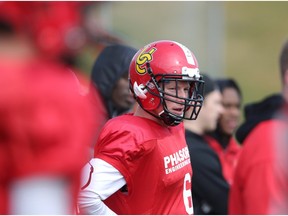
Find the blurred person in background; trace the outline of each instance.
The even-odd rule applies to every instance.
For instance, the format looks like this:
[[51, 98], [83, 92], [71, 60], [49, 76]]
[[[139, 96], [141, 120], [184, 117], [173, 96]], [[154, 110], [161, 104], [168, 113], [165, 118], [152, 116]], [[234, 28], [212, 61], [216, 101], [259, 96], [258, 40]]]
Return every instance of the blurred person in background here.
[[80, 83], [89, 83], [86, 79], [80, 75], [76, 77], [74, 72], [62, 64], [51, 61], [39, 54], [29, 36], [18, 32], [13, 20], [1, 13], [0, 18], [0, 84], [1, 88], [0, 95], [0, 214], [74, 214], [76, 207], [76, 199], [79, 188], [79, 178], [80, 170], [89, 158], [88, 146], [92, 141], [92, 119], [95, 119], [94, 111], [89, 96], [82, 94]]
[[277, 196], [271, 196], [270, 201], [270, 207], [269, 214], [276, 215], [287, 215], [288, 213], [288, 171], [288, 137], [287, 133], [288, 129], [288, 110], [286, 106], [285, 115], [277, 116], [283, 120], [282, 124], [282, 128], [278, 127], [274, 129], [275, 149], [275, 156], [274, 154], [275, 160], [274, 171], [273, 175], [275, 176], [277, 189]]
[[135, 103], [133, 96], [130, 92], [129, 87], [128, 76], [129, 66], [132, 59], [137, 50], [129, 46], [120, 44], [115, 44], [113, 45], [109, 45], [104, 48], [96, 59], [92, 69], [91, 76], [91, 86], [90, 90], [94, 98], [93, 102], [95, 105], [95, 112], [98, 113], [95, 128], [94, 141], [92, 147], [92, 153], [94, 150], [94, 146], [96, 142], [100, 132], [105, 123], [110, 119], [114, 117], [122, 114], [128, 111], [132, 108]]
[[[23, 58], [29, 58], [33, 56], [41, 59], [63, 65], [73, 72], [81, 87], [83, 95], [88, 93], [88, 82], [82, 82], [83, 79], [78, 78], [78, 74], [84, 75], [86, 73], [80, 70], [77, 64], [77, 58], [83, 47], [89, 43], [86, 36], [85, 30], [82, 25], [83, 21], [83, 14], [82, 9], [90, 3], [72, 2], [17, 2], [13, 1], [5, 2], [0, 2], [0, 15], [2, 34], [2, 43], [1, 45], [2, 53], [7, 53], [7, 55], [22, 55]], [[9, 40], [9, 34], [13, 35]], [[23, 55], [24, 51], [27, 54]]]
[[[229, 200], [229, 214], [265, 214], [285, 212], [287, 215], [287, 164], [283, 166], [276, 165], [279, 157], [284, 158], [277, 151], [277, 143], [282, 143], [282, 149], [287, 149], [287, 124], [288, 80], [288, 40], [283, 46], [280, 55], [280, 59], [279, 63], [281, 76], [282, 89], [281, 93], [271, 95], [259, 102], [252, 103], [245, 106], [244, 110], [245, 120], [236, 132], [236, 138], [243, 146], [236, 169]], [[271, 205], [273, 205], [273, 211], [271, 211]], [[287, 158], [287, 151], [284, 153]]]
[[90, 69], [83, 66], [83, 62], [82, 55], [87, 56], [85, 52], [89, 48], [95, 52], [90, 55], [95, 55], [94, 58], [106, 45], [117, 43], [121, 43], [121, 40], [107, 33], [97, 22], [98, 20], [94, 18], [91, 14], [93, 11], [92, 9], [103, 3], [95, 2], [70, 1], [66, 2], [56, 1], [32, 1], [28, 2], [14, 1], [4, 1], [0, 3], [0, 18], [8, 20], [12, 23], [16, 33], [20, 35], [26, 35], [30, 40], [38, 54], [49, 60], [58, 62], [67, 66], [81, 73], [90, 74]]
[[83, 47], [87, 39], [81, 26], [81, 8], [84, 4], [77, 2], [0, 2], [0, 16], [10, 22], [13, 26], [15, 33], [19, 35], [24, 35], [31, 40], [30, 41], [34, 48], [42, 57], [53, 61], [57, 61], [65, 65], [74, 66], [76, 62], [74, 62], [76, 53]]
[[[55, 62], [64, 66], [69, 69], [79, 84], [81, 90], [81, 94], [91, 97], [95, 106], [95, 110], [98, 114], [94, 120], [94, 132], [95, 137], [90, 145], [94, 146], [100, 130], [104, 124], [108, 119], [129, 109], [130, 103], [134, 102], [133, 97], [129, 94], [128, 73], [129, 64], [136, 51], [127, 46], [116, 45], [110, 47], [110, 43], [120, 42], [112, 38], [96, 26], [98, 34], [92, 31], [90, 22], [92, 18], [89, 18], [88, 9], [91, 5], [97, 7], [97, 3], [92, 2], [0, 2], [0, 19], [3, 20], [2, 27], [3, 39], [1, 45], [2, 53], [22, 56], [23, 60], [26, 58], [40, 58], [47, 61]], [[83, 71], [79, 68], [79, 56], [87, 46], [102, 53], [98, 56], [91, 74], [92, 83], [80, 77], [91, 72]]]
[[222, 101], [222, 96], [216, 81], [206, 74], [203, 74], [203, 80], [205, 81], [204, 96], [204, 102], [200, 113], [198, 117], [195, 121], [184, 121], [186, 139], [189, 150], [192, 168], [193, 169], [192, 184], [192, 194], [195, 214], [227, 214], [227, 208], [229, 185], [223, 175], [221, 162], [216, 152], [211, 147], [206, 139], [205, 134], [216, 129], [218, 119], [223, 112]]
[[1, 55], [0, 72], [0, 150], [0, 214], [73, 214], [76, 208], [76, 199], [79, 188], [79, 177], [80, 171], [89, 158], [88, 144], [91, 143], [91, 119], [95, 118], [90, 100], [80, 94], [78, 82], [70, 71], [61, 66], [35, 59], [32, 61], [14, 58], [4, 58]]
[[220, 117], [218, 121], [216, 130], [208, 133], [206, 138], [208, 139], [210, 145], [214, 150], [217, 154], [221, 162], [222, 167], [223, 175], [229, 184], [231, 184], [233, 179], [234, 173], [235, 168], [237, 163], [241, 148], [237, 142], [234, 137], [235, 132], [238, 127], [240, 123], [241, 113], [242, 95], [239, 87], [235, 80], [227, 78], [229, 79], [217, 79], [216, 81], [218, 85], [222, 95], [222, 102], [224, 110]]

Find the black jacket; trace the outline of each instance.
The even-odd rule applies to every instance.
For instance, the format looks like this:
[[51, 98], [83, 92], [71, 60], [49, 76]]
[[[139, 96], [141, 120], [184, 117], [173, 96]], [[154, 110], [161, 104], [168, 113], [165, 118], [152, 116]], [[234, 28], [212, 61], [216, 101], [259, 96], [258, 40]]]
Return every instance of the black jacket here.
[[186, 130], [185, 134], [187, 143], [189, 150], [193, 173], [192, 180], [192, 193], [194, 209], [194, 214], [227, 214], [228, 195], [229, 189], [229, 185], [223, 176], [222, 171], [221, 164], [219, 158], [212, 148], [208, 145], [206, 140], [202, 137], [190, 131]]
[[245, 106], [244, 111], [245, 122], [238, 128], [235, 135], [237, 140], [242, 145], [245, 139], [256, 126], [263, 121], [269, 120], [277, 117], [276, 116], [276, 115], [281, 109], [285, 104], [283, 97], [279, 94], [274, 94], [257, 103], [252, 103]]
[[134, 55], [137, 51], [136, 49], [123, 45], [112, 45], [104, 48], [104, 49], [100, 54], [96, 60], [93, 66], [91, 75], [91, 79], [94, 85], [99, 91], [108, 112], [109, 118], [120, 114], [128, 110], [117, 110], [115, 107], [111, 98], [113, 88], [117, 82], [123, 75], [128, 74], [129, 65]]

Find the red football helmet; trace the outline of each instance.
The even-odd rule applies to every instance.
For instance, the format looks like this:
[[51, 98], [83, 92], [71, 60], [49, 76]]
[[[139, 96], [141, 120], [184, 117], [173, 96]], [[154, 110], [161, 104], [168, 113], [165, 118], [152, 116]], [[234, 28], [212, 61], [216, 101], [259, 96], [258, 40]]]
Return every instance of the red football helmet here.
[[[193, 53], [188, 48], [177, 42], [166, 40], [162, 40], [160, 41], [152, 42], [138, 51], [133, 58], [130, 65], [129, 72], [130, 89], [139, 105], [147, 112], [157, 118], [163, 120], [165, 124], [172, 126], [177, 125], [184, 119], [192, 120], [197, 118], [203, 102], [203, 86], [204, 82], [200, 74], [197, 61]], [[177, 90], [175, 95], [168, 94], [165, 91], [165, 83], [171, 81], [175, 81], [176, 85], [180, 81], [185, 81], [189, 83], [189, 96], [184, 98], [179, 96]], [[167, 109], [166, 101], [171, 101], [185, 106], [183, 115], [175, 115]], [[158, 108], [162, 105], [163, 109], [159, 113]], [[190, 109], [189, 114], [186, 111]], [[155, 112], [156, 108], [158, 113]]]

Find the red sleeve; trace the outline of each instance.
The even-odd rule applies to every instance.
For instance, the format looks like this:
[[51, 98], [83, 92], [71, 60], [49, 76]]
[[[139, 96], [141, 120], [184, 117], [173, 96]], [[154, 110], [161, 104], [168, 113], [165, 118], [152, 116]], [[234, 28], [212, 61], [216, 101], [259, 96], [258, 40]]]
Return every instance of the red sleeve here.
[[234, 181], [231, 187], [229, 205], [229, 214], [267, 214], [271, 197], [277, 196], [277, 189], [276, 191], [277, 184], [273, 174], [274, 170], [274, 162], [273, 145], [275, 141], [272, 133], [273, 122], [267, 122], [262, 123], [256, 128], [252, 132], [246, 139], [236, 168]]
[[277, 196], [272, 196], [271, 199], [271, 209], [269, 213], [270, 214], [278, 215], [281, 214], [288, 214], [288, 159], [288, 144], [287, 146], [288, 140], [287, 132], [288, 130], [288, 123], [287, 118], [285, 123], [284, 121], [281, 127], [282, 128], [277, 128], [276, 131], [275, 154], [275, 158], [274, 175], [276, 180], [277, 192]]
[[[79, 174], [83, 165], [89, 160], [89, 153], [88, 146], [91, 142], [91, 120], [94, 119], [94, 111], [88, 96], [81, 95], [79, 92], [79, 86], [73, 72], [61, 66], [43, 62], [39, 60], [35, 60], [35, 62], [1, 62], [0, 67], [0, 84], [1, 88], [0, 95], [0, 176], [0, 212], [6, 212], [8, 201], [7, 195], [10, 182], [19, 179], [34, 176], [39, 176], [57, 178], [65, 178], [67, 182], [72, 183], [71, 188], [75, 194], [78, 189], [78, 184]], [[77, 196], [73, 196], [74, 202]]]
[[[116, 129], [117, 125], [117, 122], [113, 123], [110, 120], [105, 126], [101, 133], [99, 138], [95, 147], [94, 158], [99, 158], [105, 161], [110, 164], [118, 170], [125, 178], [128, 184], [130, 183], [130, 175], [128, 169], [129, 165], [127, 163], [128, 157], [138, 151], [136, 144], [134, 140], [134, 135], [128, 131], [124, 130], [124, 131]], [[112, 121], [117, 120], [117, 117]]]
[[4, 133], [6, 137], [5, 141], [6, 151], [9, 158], [9, 167], [11, 176], [16, 177], [45, 173], [48, 175], [60, 175], [78, 172], [88, 159], [88, 145], [91, 141], [91, 120], [93, 117], [93, 111], [90, 103], [88, 97], [79, 94], [78, 84], [75, 82], [75, 78], [72, 72], [58, 66], [36, 62], [38, 63], [31, 64], [14, 73], [17, 77], [18, 83], [10, 83], [10, 85], [18, 85], [12, 92], [6, 92], [5, 106], [2, 110], [4, 116], [3, 123]]

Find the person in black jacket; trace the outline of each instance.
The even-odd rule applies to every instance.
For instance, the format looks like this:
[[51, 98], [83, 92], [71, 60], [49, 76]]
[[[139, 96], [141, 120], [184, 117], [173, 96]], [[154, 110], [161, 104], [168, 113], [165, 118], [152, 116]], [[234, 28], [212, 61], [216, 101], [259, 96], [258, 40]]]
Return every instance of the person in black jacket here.
[[222, 168], [223, 174], [225, 178], [229, 183], [231, 185], [233, 181], [234, 172], [238, 161], [239, 156], [241, 152], [241, 147], [236, 140], [234, 136], [236, 130], [240, 125], [242, 98], [242, 94], [239, 86], [235, 80], [231, 78], [222, 78], [216, 80], [222, 94], [222, 102], [224, 110], [219, 118], [216, 130], [208, 133], [206, 137], [209, 141], [209, 145], [213, 148], [218, 155], [222, 164]]
[[94, 141], [92, 144], [92, 153], [94, 150], [94, 146], [97, 140], [101, 130], [105, 123], [110, 119], [114, 117], [122, 114], [132, 109], [135, 103], [135, 101], [129, 89], [128, 74], [129, 66], [132, 59], [137, 50], [130, 46], [122, 44], [112, 44], [114, 45], [109, 45], [104, 48], [96, 59], [93, 66], [91, 74], [91, 85], [90, 92], [93, 96], [93, 103], [95, 107], [95, 111], [97, 114], [97, 119], [95, 119], [94, 130]]
[[212, 148], [208, 144], [208, 142], [205, 138], [205, 134], [209, 131], [215, 130], [219, 116], [223, 112], [222, 97], [219, 89], [215, 81], [204, 73], [203, 78], [205, 82], [204, 97], [204, 102], [198, 118], [194, 121], [184, 121], [186, 139], [189, 150], [193, 172], [192, 181], [192, 192], [194, 211], [195, 214], [227, 214], [227, 208], [229, 185], [223, 176], [221, 164], [218, 156]]
[[111, 118], [122, 114], [132, 108], [135, 102], [132, 95], [129, 90], [128, 73], [130, 63], [133, 57], [137, 50], [134, 48], [126, 45], [120, 44], [116, 44], [105, 47], [95, 61], [92, 69], [91, 78], [93, 84], [99, 92], [107, 110], [108, 117]]

